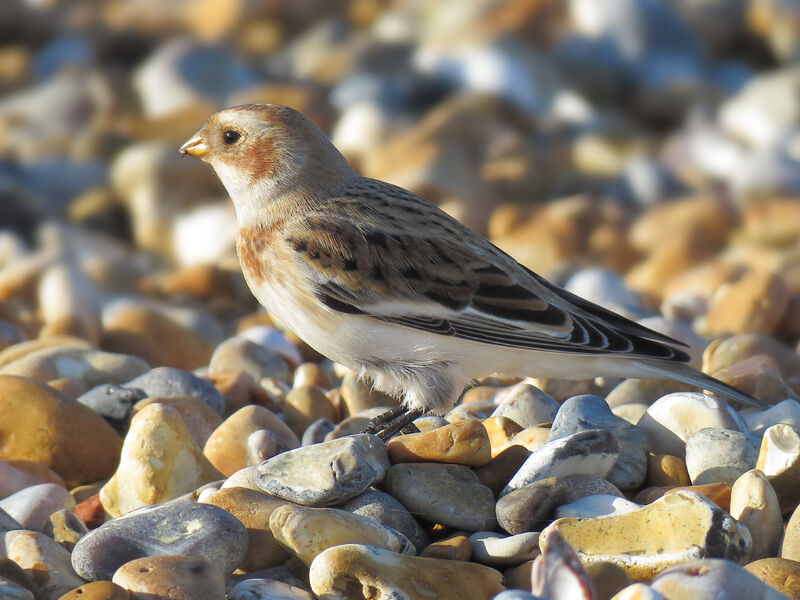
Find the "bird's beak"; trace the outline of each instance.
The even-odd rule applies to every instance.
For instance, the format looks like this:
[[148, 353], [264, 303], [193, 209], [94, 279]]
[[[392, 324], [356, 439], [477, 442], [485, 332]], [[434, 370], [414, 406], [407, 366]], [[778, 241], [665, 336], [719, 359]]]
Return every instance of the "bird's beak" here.
[[180, 153], [182, 157], [188, 154], [197, 158], [201, 158], [207, 154], [209, 150], [209, 148], [199, 133], [197, 133], [180, 147]]

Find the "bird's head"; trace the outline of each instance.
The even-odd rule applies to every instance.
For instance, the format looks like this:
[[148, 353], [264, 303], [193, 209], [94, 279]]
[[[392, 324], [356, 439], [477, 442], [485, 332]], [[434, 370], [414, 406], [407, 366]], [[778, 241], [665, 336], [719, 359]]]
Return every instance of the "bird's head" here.
[[329, 195], [353, 174], [346, 161], [330, 142], [326, 135], [308, 119], [297, 111], [281, 105], [268, 104], [236, 106], [213, 114], [202, 128], [180, 148], [181, 154], [200, 158], [211, 165], [227, 190], [233, 201], [240, 219], [246, 214], [262, 209], [271, 202], [289, 195], [313, 197]]

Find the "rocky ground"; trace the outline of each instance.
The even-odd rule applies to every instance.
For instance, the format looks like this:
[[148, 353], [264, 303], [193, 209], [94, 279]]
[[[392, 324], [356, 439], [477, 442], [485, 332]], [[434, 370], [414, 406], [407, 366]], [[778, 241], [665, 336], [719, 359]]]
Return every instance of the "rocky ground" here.
[[[0, 598], [35, 600], [172, 598], [201, 600], [318, 599], [585, 599], [800, 598], [800, 10], [786, 1], [546, 0], [272, 0], [3, 0], [0, 6], [0, 538]], [[418, 418], [420, 432], [384, 442], [360, 432], [371, 417], [398, 403], [310, 349], [260, 310], [244, 283], [233, 248], [235, 224], [231, 206], [213, 173], [199, 161], [180, 161], [176, 148], [217, 108], [248, 101], [293, 105], [316, 121], [362, 173], [410, 188], [485, 235], [529, 267], [576, 293], [688, 343], [695, 366], [772, 406], [757, 412], [674, 382], [613, 379], [563, 380], [485, 377], [446, 416]]]

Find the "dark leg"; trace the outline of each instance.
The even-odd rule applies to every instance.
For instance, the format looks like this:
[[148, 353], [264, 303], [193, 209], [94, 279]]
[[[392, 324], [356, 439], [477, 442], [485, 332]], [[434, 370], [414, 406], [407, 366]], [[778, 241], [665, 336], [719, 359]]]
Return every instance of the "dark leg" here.
[[407, 411], [401, 407], [396, 407], [372, 419], [363, 432], [376, 435], [384, 441], [387, 441], [400, 432], [405, 433], [411, 433], [419, 430], [412, 424], [413, 420], [422, 415], [423, 410], [417, 409]]

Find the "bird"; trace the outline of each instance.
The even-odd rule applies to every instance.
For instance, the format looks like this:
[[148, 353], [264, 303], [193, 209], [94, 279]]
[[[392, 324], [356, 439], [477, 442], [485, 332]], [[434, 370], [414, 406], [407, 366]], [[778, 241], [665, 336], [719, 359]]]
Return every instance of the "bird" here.
[[371, 380], [375, 388], [403, 400], [391, 417], [446, 414], [473, 380], [489, 374], [584, 379], [602, 376], [629, 378], [669, 378], [715, 392], [743, 405], [762, 409], [767, 407], [749, 395], [689, 366], [686, 345], [571, 293], [545, 279], [431, 203], [401, 187], [359, 175], [321, 129], [296, 110], [277, 104], [248, 104], [215, 112], [200, 130], [180, 147], [180, 153], [200, 158], [211, 166], [232, 199], [237, 221], [236, 247], [244, 276], [256, 299], [270, 314], [318, 352]]

